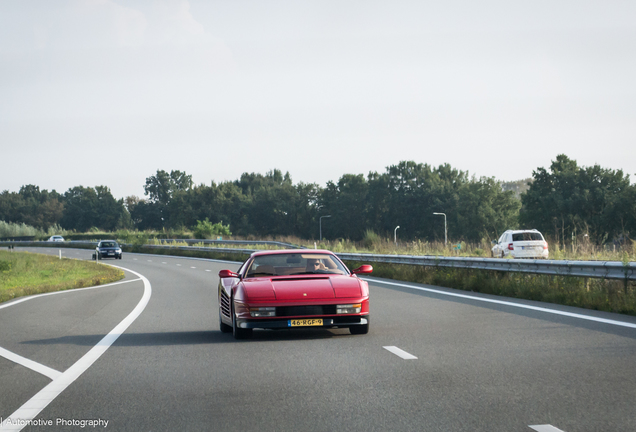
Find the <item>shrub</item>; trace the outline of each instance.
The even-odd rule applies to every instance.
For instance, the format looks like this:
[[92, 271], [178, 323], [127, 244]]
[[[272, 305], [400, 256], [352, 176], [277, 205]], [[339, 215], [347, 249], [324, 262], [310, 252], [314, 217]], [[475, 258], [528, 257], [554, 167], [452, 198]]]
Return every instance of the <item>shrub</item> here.
[[15, 223], [0, 221], [0, 238], [7, 237], [20, 237], [35, 236], [41, 234], [41, 231], [34, 227], [27, 225], [23, 223]]
[[374, 231], [370, 229], [366, 229], [363, 241], [363, 246], [368, 249], [373, 250], [375, 250], [382, 242], [382, 240], [379, 235], [374, 232]]
[[206, 217], [204, 221], [197, 220], [197, 225], [193, 227], [193, 231], [195, 238], [200, 239], [210, 239], [216, 236], [230, 236], [231, 234], [229, 227], [229, 225], [223, 225], [222, 221], [214, 224]]
[[11, 262], [3, 260], [0, 260], [0, 272], [7, 273], [11, 270], [12, 264], [11, 266]]

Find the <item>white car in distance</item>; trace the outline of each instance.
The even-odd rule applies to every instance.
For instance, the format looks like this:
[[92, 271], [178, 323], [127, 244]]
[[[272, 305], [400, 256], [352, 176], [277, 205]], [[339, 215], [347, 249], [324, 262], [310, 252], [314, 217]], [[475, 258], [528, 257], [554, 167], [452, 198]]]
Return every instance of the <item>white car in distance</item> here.
[[549, 255], [548, 244], [540, 232], [535, 229], [530, 230], [508, 230], [503, 233], [492, 249], [492, 256], [504, 258], [507, 257], [518, 258], [541, 259], [547, 259]]
[[65, 241], [63, 237], [60, 235], [52, 235], [48, 240], [48, 241], [53, 242], [63, 242]]

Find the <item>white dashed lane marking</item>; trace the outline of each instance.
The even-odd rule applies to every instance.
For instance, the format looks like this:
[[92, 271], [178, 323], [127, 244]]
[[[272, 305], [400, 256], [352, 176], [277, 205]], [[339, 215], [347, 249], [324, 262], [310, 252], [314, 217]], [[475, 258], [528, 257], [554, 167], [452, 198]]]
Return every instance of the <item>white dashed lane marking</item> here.
[[548, 425], [530, 425], [529, 427], [534, 430], [538, 432], [565, 432], [551, 425], [547, 424]]
[[383, 348], [396, 355], [406, 360], [408, 360], [417, 359], [417, 357], [407, 352], [402, 350], [399, 348], [395, 346], [384, 346]]

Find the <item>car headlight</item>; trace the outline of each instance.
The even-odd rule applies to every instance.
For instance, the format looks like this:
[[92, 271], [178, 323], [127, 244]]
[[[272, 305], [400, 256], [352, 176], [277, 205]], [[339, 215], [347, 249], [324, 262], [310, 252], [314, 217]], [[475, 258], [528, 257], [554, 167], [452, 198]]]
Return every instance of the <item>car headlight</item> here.
[[361, 304], [347, 304], [343, 305], [337, 305], [336, 313], [339, 314], [347, 314], [360, 313], [361, 311]]
[[253, 317], [271, 317], [276, 316], [276, 312], [275, 307], [250, 307], [250, 315]]

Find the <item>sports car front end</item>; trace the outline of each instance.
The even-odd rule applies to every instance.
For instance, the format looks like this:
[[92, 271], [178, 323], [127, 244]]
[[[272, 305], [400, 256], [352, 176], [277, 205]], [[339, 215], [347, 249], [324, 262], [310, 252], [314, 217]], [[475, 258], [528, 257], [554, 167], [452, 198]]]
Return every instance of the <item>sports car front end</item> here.
[[[327, 255], [324, 251], [304, 251], [292, 255], [299, 255], [298, 261], [293, 257], [274, 265], [282, 256], [277, 256], [268, 260], [263, 257], [261, 265], [244, 265], [238, 274], [225, 270], [220, 273], [219, 292], [219, 318], [221, 330], [228, 332], [232, 331], [237, 338], [249, 337], [253, 329], [287, 329], [308, 327], [317, 328], [348, 328], [351, 334], [366, 334], [369, 330], [369, 291], [367, 282], [357, 277], [357, 273], [371, 273], [373, 267], [366, 265], [351, 272], [332, 254]], [[312, 270], [312, 264], [316, 266], [316, 270]]]

